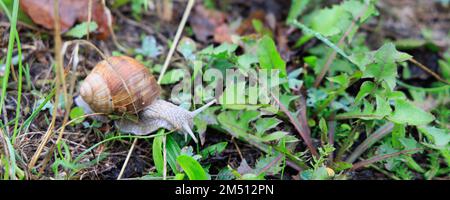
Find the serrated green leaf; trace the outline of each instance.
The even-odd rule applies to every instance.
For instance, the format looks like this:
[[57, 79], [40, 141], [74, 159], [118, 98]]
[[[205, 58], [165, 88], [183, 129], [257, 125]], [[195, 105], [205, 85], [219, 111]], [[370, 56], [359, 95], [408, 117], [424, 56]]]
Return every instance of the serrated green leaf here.
[[448, 131], [434, 127], [428, 126], [421, 126], [423, 127], [418, 127], [418, 130], [422, 133], [433, 142], [436, 146], [440, 147], [444, 147], [449, 145], [450, 139], [450, 134]]
[[205, 148], [201, 151], [201, 154], [203, 158], [208, 158], [206, 157], [211, 156], [219, 154], [225, 149], [228, 143], [229, 142], [219, 142], [221, 143], [214, 144], [209, 146]]
[[[282, 159], [277, 158], [279, 156], [277, 155], [267, 155], [265, 156], [261, 156], [256, 162], [254, 171], [258, 173], [260, 173], [263, 169], [265, 172], [265, 174], [274, 175], [274, 174], [278, 174], [282, 169]], [[269, 166], [271, 167], [267, 169], [267, 166]], [[275, 164], [272, 163], [275, 161]]]
[[280, 70], [280, 73], [281, 77], [285, 77], [287, 75], [286, 70], [286, 64], [279, 54], [274, 41], [268, 36], [266, 35], [258, 42], [258, 46], [257, 53], [260, 66], [263, 69], [276, 69]]
[[267, 134], [262, 137], [261, 138], [262, 141], [265, 142], [275, 141], [280, 139], [284, 137], [289, 133], [281, 131], [276, 131], [276, 132], [269, 134]]
[[255, 127], [258, 135], [261, 135], [267, 131], [271, 129], [276, 127], [278, 124], [282, 122], [282, 121], [274, 117], [270, 118], [262, 118], [258, 119], [255, 123]]
[[396, 100], [395, 103], [395, 110], [392, 115], [388, 117], [389, 120], [395, 123], [402, 124], [417, 125], [417, 126], [421, 125], [425, 125], [431, 122], [435, 119], [433, 115], [417, 107], [411, 103], [405, 100]]
[[342, 31], [350, 21], [350, 17], [349, 13], [344, 10], [342, 6], [335, 5], [332, 7], [323, 9], [315, 13], [310, 25], [313, 30], [318, 32], [327, 37], [335, 35], [341, 33]]

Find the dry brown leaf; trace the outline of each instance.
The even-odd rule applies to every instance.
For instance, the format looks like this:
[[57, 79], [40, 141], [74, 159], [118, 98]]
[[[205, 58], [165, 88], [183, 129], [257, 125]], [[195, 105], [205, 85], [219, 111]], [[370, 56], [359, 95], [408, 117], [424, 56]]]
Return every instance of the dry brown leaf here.
[[232, 31], [230, 30], [228, 25], [227, 24], [223, 24], [215, 28], [214, 33], [214, 42], [222, 43], [227, 42], [232, 43], [232, 39], [231, 34], [232, 36]]
[[210, 37], [213, 37], [217, 27], [219, 27], [224, 24], [225, 24], [226, 18], [225, 14], [219, 11], [215, 10], [206, 9], [202, 4], [196, 5], [192, 14], [190, 18], [189, 17], [189, 22], [192, 28], [197, 40], [203, 42], [207, 42]]
[[[68, 30], [77, 22], [83, 22], [88, 21], [89, 0], [59, 0], [59, 11], [60, 19], [61, 31], [64, 32]], [[20, 3], [22, 10], [32, 19], [34, 23], [38, 24], [48, 29], [54, 29], [54, 13], [53, 0], [21, 0]], [[96, 32], [96, 36], [100, 39], [106, 39], [109, 35], [108, 18], [112, 16], [110, 16], [109, 10], [102, 5], [100, 0], [92, 0], [92, 21], [96, 21], [98, 28]]]

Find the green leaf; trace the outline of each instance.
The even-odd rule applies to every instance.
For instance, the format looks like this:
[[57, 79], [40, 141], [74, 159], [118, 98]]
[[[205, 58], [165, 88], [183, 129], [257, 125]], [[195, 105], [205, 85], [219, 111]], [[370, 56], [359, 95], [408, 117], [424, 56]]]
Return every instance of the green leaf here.
[[310, 0], [292, 0], [287, 19], [287, 22], [289, 22], [298, 18], [306, 8], [307, 6], [310, 2]]
[[209, 178], [207, 174], [200, 164], [193, 158], [191, 156], [185, 155], [181, 155], [177, 157], [177, 161], [185, 173], [186, 173], [190, 180], [208, 180]]
[[274, 117], [270, 118], [262, 118], [258, 119], [255, 123], [255, 127], [257, 131], [258, 134], [261, 135], [267, 131], [271, 129], [276, 127], [278, 124], [282, 122], [282, 121]]
[[269, 134], [267, 134], [262, 137], [261, 138], [262, 141], [265, 142], [275, 141], [281, 139], [289, 134], [287, 133], [289, 132], [280, 131], [276, 131], [276, 132]]
[[374, 88], [375, 88], [375, 84], [373, 82], [369, 81], [365, 81], [361, 86], [359, 91], [355, 99], [356, 104], [357, 103], [360, 102], [363, 98], [372, 93]]
[[343, 3], [342, 6], [346, 11], [351, 13], [354, 19], [356, 19], [361, 13], [365, 6], [368, 6], [364, 13], [360, 18], [359, 21], [362, 22], [366, 21], [370, 16], [378, 15], [378, 12], [375, 7], [373, 3], [368, 3], [370, 5], [365, 5], [366, 3], [364, 3], [358, 0], [348, 0]]
[[[66, 36], [70, 36], [76, 38], [81, 38], [85, 36], [88, 32], [87, 31], [88, 27], [88, 22], [84, 22], [82, 23], [77, 25], [72, 28], [67, 32], [65, 34]], [[91, 32], [95, 31], [98, 27], [99, 26], [95, 23], [97, 22], [90, 22], [89, 25], [89, 31]]]
[[303, 80], [300, 80], [296, 78], [303, 72], [303, 68], [299, 68], [289, 73], [288, 78], [288, 80], [289, 88], [295, 90], [300, 90], [303, 85]]
[[316, 31], [311, 29], [305, 25], [295, 20], [294, 20], [291, 24], [298, 27], [299, 28], [306, 34], [312, 35], [334, 50], [340, 55], [349, 61], [361, 68], [359, 65], [361, 64], [357, 62], [353, 59], [353, 58], [349, 56], [340, 48], [335, 44], [328, 39], [323, 35], [320, 33]]
[[[81, 116], [83, 116], [85, 114], [83, 108], [79, 107], [75, 107], [71, 109], [69, 116], [71, 120], [75, 120], [73, 119], [79, 118], [73, 122], [73, 123], [78, 124], [83, 122], [84, 121], [84, 117]], [[83, 118], [80, 118], [78, 117], [82, 117]]]
[[238, 45], [229, 43], [222, 43], [222, 44], [215, 48], [214, 49], [212, 53], [216, 56], [220, 58], [221, 57], [226, 57], [228, 56], [235, 51], [238, 47]]
[[208, 158], [206, 157], [211, 156], [219, 154], [225, 149], [228, 143], [229, 142], [219, 142], [221, 143], [214, 144], [209, 146], [205, 148], [201, 151], [201, 154], [203, 158]]
[[[283, 169], [282, 162], [283, 159], [279, 159], [278, 156], [279, 155], [268, 155], [264, 156], [261, 156], [257, 161], [255, 165], [255, 170], [253, 171], [260, 173], [263, 169], [265, 172], [265, 174], [272, 175], [278, 174]], [[271, 166], [268, 168], [267, 170], [267, 166]], [[275, 163], [275, 164], [272, 163], [276, 162]]]
[[343, 87], [346, 88], [350, 82], [349, 78], [347, 74], [343, 73], [343, 74], [333, 77], [328, 77], [327, 79], [331, 82], [337, 83]]
[[[162, 141], [164, 136], [158, 136], [154, 138], [152, 146], [152, 153], [154, 164], [156, 169], [159, 174], [163, 174], [163, 168], [164, 164], [163, 155]], [[162, 134], [164, 133], [164, 129], [162, 129], [156, 134]]]
[[337, 162], [335, 162], [333, 168], [334, 166], [334, 171], [337, 172], [338, 172], [348, 169], [352, 168], [354, 166], [351, 163], [339, 161]]
[[257, 63], [258, 61], [258, 57], [254, 55], [250, 54], [244, 54], [239, 56], [237, 61], [240, 68], [245, 69], [250, 69], [252, 64]]
[[325, 134], [328, 133], [328, 129], [327, 124], [324, 118], [320, 118], [319, 123], [319, 128], [321, 131], [321, 132]]
[[181, 39], [177, 48], [177, 51], [181, 53], [185, 59], [192, 61], [194, 61], [196, 58], [195, 54], [196, 48], [197, 50], [196, 44], [192, 39], [185, 37]]
[[404, 39], [400, 39], [395, 41], [395, 44], [398, 49], [405, 50], [409, 50], [418, 48], [424, 46], [426, 43], [427, 42], [423, 39], [408, 38]]
[[363, 72], [363, 78], [374, 78], [378, 81], [385, 81], [389, 86], [391, 90], [395, 87], [397, 74], [397, 63], [401, 63], [413, 57], [408, 54], [397, 51], [393, 43], [387, 43], [377, 50], [373, 52], [367, 53], [365, 55], [354, 57], [360, 65], [360, 68]]
[[389, 120], [395, 123], [402, 124], [417, 125], [417, 126], [421, 125], [425, 125], [431, 122], [435, 119], [433, 115], [417, 107], [411, 103], [405, 100], [396, 100], [395, 103], [395, 110], [392, 115], [388, 117]]
[[176, 83], [181, 80], [184, 76], [186, 71], [183, 69], [173, 69], [168, 71], [164, 74], [164, 75], [160, 83], [162, 85], [164, 85]]
[[397, 75], [397, 65], [393, 62], [385, 61], [387, 62], [380, 63], [376, 63], [368, 65], [363, 73], [364, 73], [363, 78], [374, 78], [378, 81], [386, 81], [391, 89], [395, 88], [395, 83]]
[[392, 146], [397, 149], [400, 149], [402, 146], [400, 139], [405, 138], [405, 132], [406, 134], [405, 128], [407, 127], [403, 124], [395, 124], [392, 133]]
[[152, 36], [145, 36], [142, 40], [141, 48], [136, 49], [136, 53], [138, 53], [151, 58], [155, 58], [162, 53], [162, 46], [158, 45], [156, 39]]
[[447, 147], [450, 141], [450, 135], [448, 131], [434, 127], [428, 126], [424, 126], [422, 127], [418, 127], [418, 129], [421, 133], [425, 134], [425, 136], [433, 142], [436, 146], [441, 147]]
[[179, 173], [177, 175], [176, 173], [174, 180], [183, 180], [185, 176], [185, 174]]
[[178, 173], [179, 171], [179, 169], [177, 167], [176, 160], [179, 155], [180, 155], [181, 149], [177, 142], [175, 140], [172, 135], [167, 135], [166, 142], [167, 160], [167, 162], [171, 168], [174, 173]]
[[[28, 25], [35, 25], [31, 19], [23, 10], [19, 8], [18, 13], [17, 19], [22, 22]], [[13, 4], [14, 0], [2, 0], [9, 12], [10, 13], [14, 12], [13, 11]], [[0, 9], [0, 13], [2, 13], [5, 11], [2, 9]]]
[[350, 21], [350, 17], [349, 13], [344, 10], [343, 7], [335, 5], [331, 8], [326, 8], [319, 11], [315, 13], [310, 25], [312, 29], [327, 37], [335, 35], [341, 33], [344, 28], [348, 25]]
[[390, 106], [388, 101], [381, 97], [377, 94], [376, 96], [375, 94], [376, 99], [376, 103], [377, 107], [375, 113], [373, 114], [380, 116], [385, 117], [383, 116], [390, 115], [392, 111], [392, 110]]
[[265, 180], [264, 177], [264, 173], [262, 173], [258, 175], [251, 173], [246, 174], [242, 175], [242, 177], [240, 177], [240, 180]]
[[324, 166], [322, 166], [318, 168], [313, 171], [311, 178], [311, 180], [326, 180], [330, 178], [330, 176], [329, 176], [327, 168]]
[[419, 143], [413, 138], [401, 138], [400, 141], [401, 143], [404, 148], [404, 150], [409, 150], [416, 149], [420, 147]]
[[224, 129], [225, 129], [231, 134], [235, 137], [243, 137], [247, 134], [248, 128], [248, 124], [246, 125], [240, 125], [237, 119], [238, 115], [238, 111], [224, 111], [226, 112], [222, 112], [218, 115], [217, 119]]
[[286, 70], [286, 64], [284, 60], [281, 57], [277, 50], [275, 43], [270, 37], [266, 35], [259, 41], [258, 46], [257, 53], [259, 62], [262, 69], [276, 69], [280, 70], [280, 73], [281, 77], [285, 77], [287, 75]]

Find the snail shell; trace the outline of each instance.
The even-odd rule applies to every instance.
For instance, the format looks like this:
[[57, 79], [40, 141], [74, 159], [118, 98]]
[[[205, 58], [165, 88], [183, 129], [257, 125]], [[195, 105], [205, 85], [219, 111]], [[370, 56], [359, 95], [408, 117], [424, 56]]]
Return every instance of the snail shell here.
[[136, 114], [149, 105], [153, 103], [160, 93], [160, 88], [153, 76], [146, 67], [134, 59], [126, 56], [112, 56], [98, 63], [80, 86], [80, 94], [83, 99], [90, 107], [94, 112], [105, 113], [107, 114], [112, 113], [122, 114], [127, 113]]
[[[114, 56], [106, 59], [98, 63], [80, 86], [80, 96], [75, 99], [77, 105], [83, 107], [86, 113], [90, 113], [94, 112], [106, 114], [114, 113], [119, 114], [137, 114], [140, 119], [134, 121], [124, 118], [115, 121], [117, 127], [123, 132], [139, 135], [145, 135], [153, 132], [160, 128], [164, 128], [170, 130], [178, 130], [187, 137], [189, 134], [196, 143], [198, 142], [192, 130], [194, 124], [193, 119], [196, 115], [215, 103], [215, 99], [195, 111], [189, 111], [163, 100], [157, 99], [160, 93], [160, 88], [152, 74], [140, 63], [134, 59], [126, 56]], [[97, 116], [99, 121], [107, 121], [101, 116]]]

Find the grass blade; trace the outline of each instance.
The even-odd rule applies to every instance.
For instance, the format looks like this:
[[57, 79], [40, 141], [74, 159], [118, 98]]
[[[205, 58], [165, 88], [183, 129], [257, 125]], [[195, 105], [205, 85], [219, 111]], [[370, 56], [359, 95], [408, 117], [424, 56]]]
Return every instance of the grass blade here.
[[190, 180], [207, 180], [209, 179], [206, 173], [199, 163], [194, 159], [191, 157], [187, 155], [182, 155], [178, 156], [177, 160], [179, 164], [184, 171], [186, 173]]

